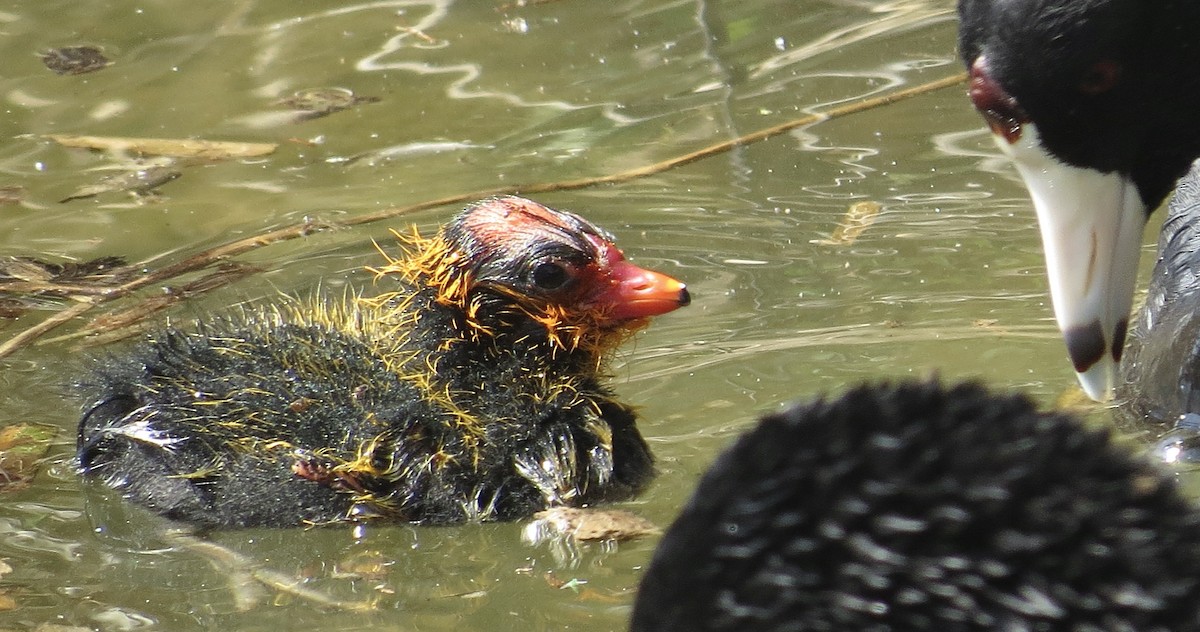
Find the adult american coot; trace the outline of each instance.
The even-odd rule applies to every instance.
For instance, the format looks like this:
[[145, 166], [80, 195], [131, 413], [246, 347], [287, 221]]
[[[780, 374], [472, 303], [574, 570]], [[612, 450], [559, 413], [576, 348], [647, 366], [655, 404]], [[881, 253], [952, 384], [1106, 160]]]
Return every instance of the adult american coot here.
[[1200, 126], [1193, 111], [1200, 100], [1200, 50], [1194, 33], [1200, 26], [1200, 3], [1153, 0], [960, 0], [960, 52], [971, 74], [970, 96], [1004, 150], [1012, 157], [1031, 194], [1039, 218], [1057, 319], [1083, 388], [1096, 400], [1107, 399], [1115, 382], [1127, 328], [1143, 225], [1200, 153]]
[[512, 196], [472, 204], [432, 238], [407, 237], [407, 252], [375, 271], [389, 290], [378, 296], [331, 303], [318, 299], [227, 317], [187, 330], [165, 327], [135, 349], [101, 358], [82, 390], [87, 402], [77, 438], [81, 471], [119, 490], [129, 498], [167, 516], [204, 526], [281, 526], [373, 518], [433, 523], [519, 518], [553, 505], [573, 506], [627, 496], [639, 490], [652, 475], [651, 455], [635, 424], [635, 413], [604, 385], [604, 364], [614, 347], [653, 317], [689, 303], [688, 291], [678, 280], [631, 265], [613, 244], [611, 236], [579, 217]]
[[1179, 495], [1171, 479], [1111, 443], [1106, 433], [1088, 430], [1062, 414], [1038, 412], [1025, 397], [993, 394], [979, 386], [911, 383], [859, 387], [835, 400], [821, 400], [768, 416], [717, 459], [657, 548], [637, 594], [631, 628], [634, 632], [933, 631], [1200, 631], [1200, 512]]

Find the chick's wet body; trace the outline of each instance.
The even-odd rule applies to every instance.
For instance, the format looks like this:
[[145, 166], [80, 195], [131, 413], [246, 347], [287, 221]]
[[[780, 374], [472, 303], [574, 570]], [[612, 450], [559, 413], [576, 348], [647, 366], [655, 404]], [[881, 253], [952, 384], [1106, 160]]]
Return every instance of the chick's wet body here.
[[[543, 213], [543, 207], [515, 197], [480, 203], [500, 208], [469, 209], [433, 240], [419, 240], [412, 256], [392, 261], [378, 272], [402, 285], [379, 297], [353, 299], [348, 305], [305, 302], [217, 321], [192, 332], [169, 327], [128, 356], [108, 358], [86, 388], [92, 404], [80, 426], [79, 454], [81, 469], [162, 514], [194, 523], [225, 526], [290, 525], [372, 517], [432, 523], [519, 518], [549, 506], [583, 504], [630, 496], [652, 477], [651, 455], [635, 424], [635, 414], [602, 383], [604, 356], [645, 319], [607, 322], [600, 307], [583, 308], [599, 281], [585, 277], [603, 273], [580, 244], [608, 243], [606, 236], [576, 217], [547, 210], [550, 229], [524, 224], [490, 234], [470, 225], [489, 212]], [[535, 269], [546, 263], [567, 268], [569, 282], [545, 292], [537, 287]], [[680, 284], [676, 306], [687, 302]]]

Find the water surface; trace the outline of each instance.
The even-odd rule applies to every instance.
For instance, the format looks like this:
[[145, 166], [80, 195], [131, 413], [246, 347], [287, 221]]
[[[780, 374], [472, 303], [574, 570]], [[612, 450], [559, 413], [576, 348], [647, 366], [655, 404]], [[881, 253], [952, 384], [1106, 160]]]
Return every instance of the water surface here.
[[[23, 203], [0, 207], [0, 255], [83, 261], [116, 254], [153, 269], [213, 245], [303, 221], [341, 221], [446, 195], [619, 173], [834, 106], [958, 73], [952, 3], [947, 0], [847, 0], [455, 2], [382, 0], [357, 4], [268, 0], [221, 3], [112, 1], [12, 3], [0, 12], [6, 70], [0, 81], [0, 184], [25, 187]], [[687, 281], [695, 303], [660, 320], [621, 352], [613, 367], [619, 393], [638, 405], [662, 474], [641, 499], [621, 505], [665, 526], [713, 456], [762, 411], [866, 379], [912, 377], [977, 378], [1051, 402], [1075, 383], [1051, 318], [1034, 218], [1024, 192], [957, 87], [814, 125], [652, 176], [612, 185], [539, 194], [542, 203], [578, 212], [615, 232], [629, 257]], [[79, 482], [70, 463], [78, 406], [63, 387], [79, 372], [81, 352], [72, 324], [5, 360], [0, 423], [37, 422], [62, 428], [52, 459], [33, 486], [6, 497], [0, 512], [0, 556], [13, 570], [0, 579], [0, 625], [18, 630], [53, 623], [99, 629], [621, 630], [633, 593], [655, 540], [564, 550], [523, 544], [517, 524], [422, 528], [406, 526], [227, 532], [210, 536], [260, 573], [340, 601], [374, 603], [367, 613], [339, 610], [281, 589], [239, 589], [235, 565], [161, 535], [165, 523]], [[375, 241], [389, 242], [388, 228], [434, 227], [458, 209], [448, 206], [265, 246], [235, 258], [264, 271], [155, 315], [180, 321], [278, 296], [370, 286]], [[188, 165], [150, 201], [118, 192], [58, 203], [120, 162], [110, 156], [57, 146], [43, 134], [204, 138], [280, 144], [270, 157]], [[279, 100], [315, 88], [341, 88], [379, 101], [299, 121]], [[95, 73], [59, 76], [44, 68], [38, 54], [56, 46], [98, 45], [113, 64]], [[858, 201], [880, 204], [877, 220], [852, 243], [822, 244]], [[126, 307], [196, 276], [164, 282], [88, 313], [84, 319]], [[3, 325], [5, 339], [49, 317], [59, 305], [50, 304]]]

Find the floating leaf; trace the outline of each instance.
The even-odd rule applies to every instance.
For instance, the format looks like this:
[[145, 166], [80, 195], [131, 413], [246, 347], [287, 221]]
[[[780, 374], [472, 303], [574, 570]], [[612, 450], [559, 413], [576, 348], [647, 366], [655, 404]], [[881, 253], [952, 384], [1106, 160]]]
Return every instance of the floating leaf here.
[[534, 520], [524, 529], [524, 540], [534, 544], [557, 539], [567, 539], [579, 542], [588, 541], [620, 541], [633, 539], [659, 533], [659, 528], [647, 520], [628, 511], [609, 509], [585, 509], [566, 507], [557, 507], [535, 513]]
[[78, 75], [101, 70], [112, 63], [104, 56], [98, 47], [86, 46], [73, 46], [53, 49], [41, 54], [42, 62], [52, 71], [60, 75]]
[[17, 424], [0, 428], [0, 491], [12, 491], [25, 487], [32, 479], [36, 472], [41, 459], [47, 451], [56, 434], [56, 429], [52, 427], [28, 424]]
[[862, 233], [873, 224], [883, 206], [878, 203], [871, 201], [863, 201], [851, 205], [839, 225], [833, 232], [830, 238], [813, 240], [809, 243], [824, 245], [849, 245], [855, 242]]
[[138, 138], [128, 137], [109, 137], [74, 135], [48, 135], [44, 137], [67, 147], [81, 148], [139, 155], [151, 155], [210, 160], [221, 160], [259, 157], [271, 154], [277, 149], [278, 145], [274, 143], [252, 143], [190, 139]]

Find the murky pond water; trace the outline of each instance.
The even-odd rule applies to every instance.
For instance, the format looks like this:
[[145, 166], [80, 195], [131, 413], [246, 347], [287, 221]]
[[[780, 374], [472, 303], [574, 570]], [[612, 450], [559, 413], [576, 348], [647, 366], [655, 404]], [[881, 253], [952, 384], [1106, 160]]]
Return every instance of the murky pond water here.
[[[359, 222], [365, 215], [446, 196], [624, 172], [834, 106], [957, 74], [951, 0], [669, 0], [512, 2], [378, 1], [358, 4], [272, 0], [223, 2], [113, 1], [12, 3], [0, 8], [6, 67], [0, 82], [0, 186], [20, 186], [21, 202], [0, 206], [0, 255], [80, 261], [116, 254], [155, 270], [209, 247], [308, 220], [354, 224], [252, 249], [233, 258], [263, 270], [153, 316], [182, 320], [275, 296], [369, 286], [375, 240], [388, 241], [388, 228], [433, 227], [458, 208], [450, 204], [382, 221]], [[687, 281], [694, 305], [664, 317], [623, 350], [614, 367], [619, 393], [642, 408], [642, 429], [657, 454], [660, 476], [646, 494], [623, 506], [665, 526], [712, 457], [763, 410], [865, 379], [931, 374], [1020, 388], [1049, 403], [1074, 383], [1049, 311], [1035, 224], [1025, 193], [995, 150], [959, 86], [816, 124], [644, 178], [534, 196], [548, 205], [576, 211], [615, 232], [629, 257]], [[31, 486], [5, 496], [0, 511], [0, 558], [12, 569], [0, 578], [0, 627], [30, 630], [47, 623], [107, 629], [621, 630], [631, 598], [655, 540], [568, 549], [524, 544], [520, 525], [494, 524], [447, 528], [392, 526], [214, 533], [207, 539], [229, 549], [222, 557], [162, 533], [166, 523], [78, 481], [70, 462], [78, 404], [64, 395], [81, 362], [79, 339], [61, 338], [95, 316], [121, 310], [198, 278], [194, 273], [99, 307], [4, 360], [0, 425], [34, 421], [62, 429], [51, 460]], [[115, 156], [61, 147], [48, 134], [210, 139], [279, 144], [268, 157], [185, 163], [149, 197], [115, 190], [60, 203], [123, 164]], [[55, 74], [38, 57], [53, 48], [97, 46], [111, 65], [87, 74]], [[293, 109], [319, 88], [371, 98], [325, 116]], [[876, 220], [855, 239], [829, 239], [853, 204], [880, 204]], [[3, 325], [5, 340], [45, 320], [63, 306], [51, 302]], [[327, 602], [373, 605], [366, 611], [343, 610]]]

